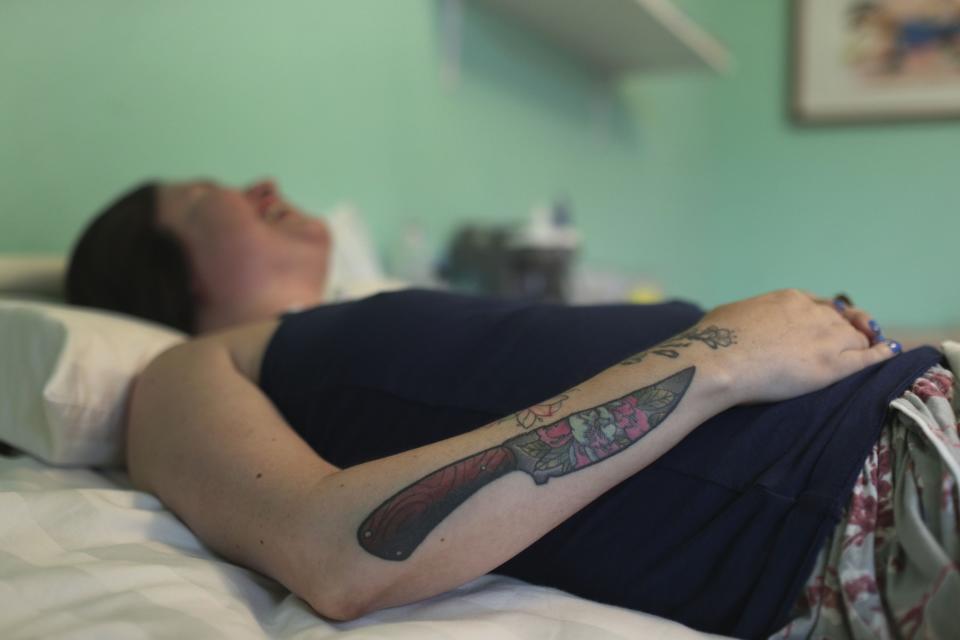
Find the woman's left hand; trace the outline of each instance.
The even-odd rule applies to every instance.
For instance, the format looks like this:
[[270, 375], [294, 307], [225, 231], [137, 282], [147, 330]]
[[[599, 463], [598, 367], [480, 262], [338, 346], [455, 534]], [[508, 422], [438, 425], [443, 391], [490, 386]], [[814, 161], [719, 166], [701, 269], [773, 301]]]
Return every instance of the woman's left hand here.
[[867, 313], [834, 304], [834, 300], [796, 289], [785, 289], [718, 306], [707, 313], [699, 322], [703, 327], [715, 326], [729, 331], [736, 337], [731, 348], [711, 351], [714, 362], [730, 381], [729, 398], [733, 404], [772, 402], [791, 398], [820, 389], [860, 370], [894, 356], [902, 351], [900, 345], [888, 340], [877, 341]]

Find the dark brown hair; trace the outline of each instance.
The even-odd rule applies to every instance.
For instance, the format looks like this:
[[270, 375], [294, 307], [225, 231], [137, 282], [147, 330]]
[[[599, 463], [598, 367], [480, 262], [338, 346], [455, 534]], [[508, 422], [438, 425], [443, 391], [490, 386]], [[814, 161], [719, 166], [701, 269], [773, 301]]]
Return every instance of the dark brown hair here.
[[122, 312], [167, 325], [191, 334], [195, 331], [196, 305], [190, 290], [190, 268], [186, 254], [178, 238], [157, 225], [158, 185], [154, 182], [145, 182], [117, 199], [91, 221], [74, 246], [67, 271], [65, 286], [66, 298], [69, 303]]

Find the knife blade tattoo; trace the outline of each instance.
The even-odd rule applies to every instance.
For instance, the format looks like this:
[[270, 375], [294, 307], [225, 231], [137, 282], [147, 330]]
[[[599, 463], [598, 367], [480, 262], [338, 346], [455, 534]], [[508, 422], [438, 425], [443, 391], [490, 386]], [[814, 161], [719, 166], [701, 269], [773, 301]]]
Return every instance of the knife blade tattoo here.
[[512, 471], [521, 471], [531, 476], [537, 485], [546, 484], [551, 478], [566, 475], [606, 459], [628, 448], [664, 421], [681, 401], [693, 379], [696, 369], [693, 365], [655, 383], [598, 406], [582, 410], [531, 431], [513, 437], [500, 444], [452, 463], [416, 481], [385, 501], [364, 520], [357, 532], [358, 543], [369, 553], [386, 560], [402, 561], [409, 557], [432, 530], [447, 516], [481, 488]]

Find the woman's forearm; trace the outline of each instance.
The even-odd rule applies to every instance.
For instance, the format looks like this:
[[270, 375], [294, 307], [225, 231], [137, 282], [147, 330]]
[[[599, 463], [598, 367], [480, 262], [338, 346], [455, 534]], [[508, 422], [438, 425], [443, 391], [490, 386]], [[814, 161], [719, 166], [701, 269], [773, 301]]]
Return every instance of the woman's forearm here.
[[[668, 353], [651, 350], [608, 369], [568, 391], [527, 410], [468, 433], [410, 451], [345, 469], [319, 480], [314, 503], [317, 541], [329, 551], [324, 567], [347, 581], [317, 579], [326, 608], [346, 617], [435, 595], [497, 567], [612, 487], [658, 458], [704, 421], [730, 406], [729, 379], [713, 353], [723, 346], [689, 338]], [[390, 407], [383, 407], [383, 420], [390, 421]]]

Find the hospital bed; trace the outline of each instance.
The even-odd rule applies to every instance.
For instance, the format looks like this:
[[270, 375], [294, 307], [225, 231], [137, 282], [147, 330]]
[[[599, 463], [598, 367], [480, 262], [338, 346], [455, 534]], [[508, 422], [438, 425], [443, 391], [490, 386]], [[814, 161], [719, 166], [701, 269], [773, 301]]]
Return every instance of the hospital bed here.
[[[0, 257], [0, 441], [9, 446], [0, 449], [0, 638], [197, 638], [438, 639], [592, 640], [649, 638], [686, 639], [715, 637], [655, 616], [592, 602], [560, 591], [503, 576], [485, 575], [442, 595], [408, 605], [375, 612], [347, 623], [325, 619], [274, 580], [221, 558], [195, 537], [189, 529], [153, 495], [134, 489], [123, 467], [123, 414], [132, 378], [159, 352], [183, 339], [180, 334], [130, 317], [64, 305], [59, 300], [63, 257]], [[372, 293], [378, 273], [353, 266], [355, 293]]]

